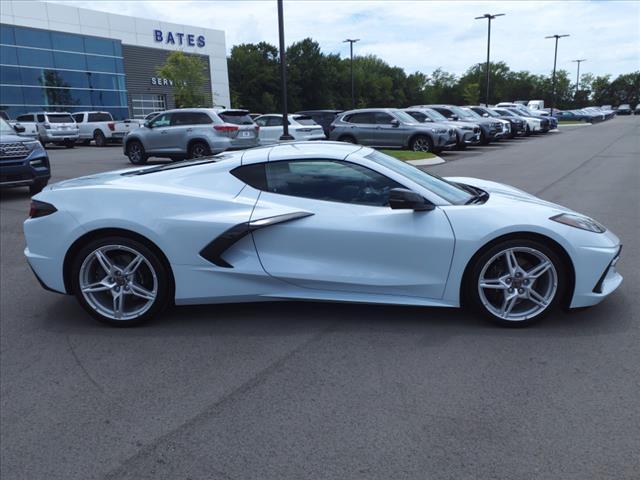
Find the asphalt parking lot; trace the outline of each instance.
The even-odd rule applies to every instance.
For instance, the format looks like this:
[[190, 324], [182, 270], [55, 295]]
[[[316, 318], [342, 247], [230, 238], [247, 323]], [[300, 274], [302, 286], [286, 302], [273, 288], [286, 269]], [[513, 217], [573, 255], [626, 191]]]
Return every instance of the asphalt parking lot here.
[[[74, 299], [42, 290], [22, 257], [24, 242], [21, 225], [29, 210], [27, 190], [4, 190], [0, 203], [0, 318], [1, 472], [2, 479], [410, 479], [638, 479], [640, 472], [640, 117], [634, 116], [583, 127], [562, 127], [560, 132], [443, 154], [446, 163], [428, 168], [440, 175], [473, 176], [508, 183], [596, 218], [620, 236], [625, 246], [618, 269], [626, 279], [619, 290], [597, 307], [569, 313], [557, 312], [532, 329], [499, 329], [460, 310], [311, 303], [252, 304], [173, 308], [148, 327], [114, 330], [90, 319]], [[54, 181], [131, 166], [118, 147], [50, 148]]]

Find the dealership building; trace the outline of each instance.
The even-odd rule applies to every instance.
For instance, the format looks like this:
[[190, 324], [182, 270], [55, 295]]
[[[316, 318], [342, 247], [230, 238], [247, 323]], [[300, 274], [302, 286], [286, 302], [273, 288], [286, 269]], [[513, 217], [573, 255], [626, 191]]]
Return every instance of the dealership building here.
[[175, 108], [172, 81], [158, 76], [157, 68], [163, 64], [173, 50], [200, 57], [206, 66], [206, 80], [203, 90], [207, 106], [220, 105], [230, 107], [230, 100], [225, 43], [225, 35], [223, 31], [101, 12], [58, 4], [35, 1], [2, 0], [0, 11], [0, 108], [12, 119], [21, 114], [38, 111], [109, 111], [116, 119], [141, 118], [153, 111]]

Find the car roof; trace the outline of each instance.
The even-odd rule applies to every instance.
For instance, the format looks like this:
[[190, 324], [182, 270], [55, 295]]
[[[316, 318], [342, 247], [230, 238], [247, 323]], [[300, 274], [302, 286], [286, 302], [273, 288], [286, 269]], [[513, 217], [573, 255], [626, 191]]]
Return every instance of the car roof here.
[[257, 163], [267, 161], [273, 161], [293, 159], [300, 160], [324, 159], [335, 160], [342, 160], [352, 153], [362, 150], [368, 153], [373, 150], [367, 147], [344, 142], [328, 141], [288, 141], [272, 145], [257, 147], [243, 151], [242, 160], [242, 164]]

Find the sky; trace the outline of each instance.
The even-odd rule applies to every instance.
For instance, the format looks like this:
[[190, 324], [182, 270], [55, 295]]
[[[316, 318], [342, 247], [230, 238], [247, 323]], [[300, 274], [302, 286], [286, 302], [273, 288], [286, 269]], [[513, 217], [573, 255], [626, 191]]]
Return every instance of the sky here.
[[[559, 41], [557, 67], [575, 74], [576, 64], [570, 60], [587, 58], [581, 66], [581, 73], [608, 74], [616, 75], [640, 70], [640, 0], [488, 1], [318, 0], [290, 0], [284, 2], [285, 38], [287, 44], [309, 37], [319, 42], [323, 52], [349, 56], [349, 45], [341, 42], [347, 38], [360, 38], [354, 49], [355, 54], [374, 54], [392, 65], [404, 68], [407, 73], [418, 71], [429, 73], [438, 68], [460, 75], [473, 64], [486, 61], [487, 21], [473, 19], [486, 13], [506, 13], [491, 23], [491, 61], [505, 61], [512, 70], [526, 70], [538, 74], [549, 74], [553, 68], [554, 40], [543, 37], [556, 34], [571, 34]], [[228, 52], [236, 44], [264, 41], [277, 45], [278, 40], [276, 0], [122, 1], [100, 0], [54, 1], [60, 3], [109, 12], [224, 30]]]

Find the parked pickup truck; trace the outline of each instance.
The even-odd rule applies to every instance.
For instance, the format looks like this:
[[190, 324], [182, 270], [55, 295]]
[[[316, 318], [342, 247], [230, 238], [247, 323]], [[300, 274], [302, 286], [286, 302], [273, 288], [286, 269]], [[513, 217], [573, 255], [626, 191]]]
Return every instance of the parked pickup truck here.
[[93, 140], [96, 146], [101, 147], [110, 142], [121, 142], [124, 137], [131, 131], [140, 127], [140, 121], [134, 120], [114, 121], [109, 112], [89, 111], [85, 112], [77, 112], [72, 115], [79, 128], [79, 141], [87, 145]]

